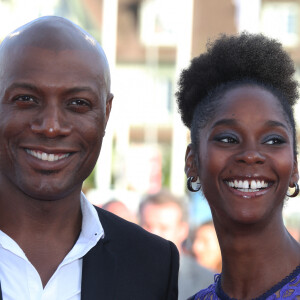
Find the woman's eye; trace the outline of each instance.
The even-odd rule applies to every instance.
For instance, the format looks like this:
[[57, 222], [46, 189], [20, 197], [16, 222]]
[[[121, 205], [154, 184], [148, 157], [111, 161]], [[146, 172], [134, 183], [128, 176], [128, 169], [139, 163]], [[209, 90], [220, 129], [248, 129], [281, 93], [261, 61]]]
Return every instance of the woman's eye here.
[[270, 145], [277, 145], [285, 143], [284, 139], [279, 137], [273, 137], [269, 139], [265, 142], [265, 144]]
[[217, 139], [218, 141], [224, 143], [237, 144], [238, 142], [238, 140], [237, 139], [233, 137], [228, 136], [226, 137], [221, 137]]

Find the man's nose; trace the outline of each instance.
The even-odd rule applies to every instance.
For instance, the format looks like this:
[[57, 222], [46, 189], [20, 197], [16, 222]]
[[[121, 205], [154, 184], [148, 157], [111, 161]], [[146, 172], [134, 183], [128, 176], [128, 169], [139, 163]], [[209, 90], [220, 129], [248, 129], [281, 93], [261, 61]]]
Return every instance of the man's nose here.
[[49, 138], [54, 138], [60, 136], [66, 136], [70, 134], [71, 130], [71, 126], [69, 122], [62, 112], [60, 107], [57, 107], [54, 103], [53, 105], [49, 105], [43, 108], [42, 112], [41, 112], [32, 120], [31, 129], [34, 133], [43, 135]]

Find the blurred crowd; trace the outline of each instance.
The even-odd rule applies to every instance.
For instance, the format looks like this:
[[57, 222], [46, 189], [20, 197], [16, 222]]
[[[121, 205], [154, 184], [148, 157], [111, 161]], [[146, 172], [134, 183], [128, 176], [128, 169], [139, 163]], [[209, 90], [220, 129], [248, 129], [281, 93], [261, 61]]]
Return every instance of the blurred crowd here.
[[118, 199], [112, 199], [101, 206], [102, 208], [115, 214], [127, 220], [138, 224], [148, 231], [173, 242], [179, 250], [180, 256], [179, 285], [179, 300], [185, 299], [194, 292], [206, 287], [213, 282], [214, 274], [221, 272], [221, 255], [214, 227], [213, 222], [209, 221], [191, 228], [189, 220], [189, 207], [187, 199], [177, 197], [167, 190], [163, 190], [155, 194], [145, 195], [141, 200], [137, 212], [133, 211], [122, 201]]

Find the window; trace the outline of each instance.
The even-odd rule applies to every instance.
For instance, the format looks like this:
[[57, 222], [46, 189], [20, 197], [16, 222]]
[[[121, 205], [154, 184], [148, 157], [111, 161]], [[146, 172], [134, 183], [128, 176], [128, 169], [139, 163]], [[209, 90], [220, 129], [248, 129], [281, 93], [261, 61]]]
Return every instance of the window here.
[[263, 4], [261, 14], [261, 32], [269, 36], [280, 40], [284, 46], [290, 46], [292, 47], [297, 45], [299, 41], [298, 30], [299, 4], [294, 2], [284, 2], [280, 3], [276, 2], [277, 3], [267, 3]]

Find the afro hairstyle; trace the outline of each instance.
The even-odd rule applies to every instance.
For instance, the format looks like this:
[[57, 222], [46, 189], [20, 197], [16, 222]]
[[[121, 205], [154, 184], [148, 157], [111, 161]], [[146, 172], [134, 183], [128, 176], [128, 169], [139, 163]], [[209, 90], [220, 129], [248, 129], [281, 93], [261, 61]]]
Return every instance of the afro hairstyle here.
[[231, 83], [235, 83], [247, 81], [254, 82], [260, 85], [276, 91], [285, 101], [283, 105], [292, 108], [298, 97], [298, 85], [294, 77], [295, 70], [293, 62], [280, 43], [276, 40], [267, 37], [261, 34], [252, 34], [244, 32], [239, 35], [235, 35], [231, 36], [223, 34], [213, 42], [208, 42], [207, 47], [207, 52], [193, 59], [189, 67], [183, 70], [178, 82], [178, 90], [176, 93], [178, 108], [183, 122], [187, 127], [191, 129], [194, 114], [196, 107], [220, 87]]

